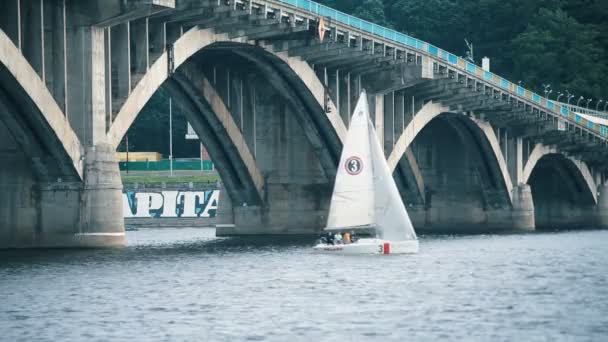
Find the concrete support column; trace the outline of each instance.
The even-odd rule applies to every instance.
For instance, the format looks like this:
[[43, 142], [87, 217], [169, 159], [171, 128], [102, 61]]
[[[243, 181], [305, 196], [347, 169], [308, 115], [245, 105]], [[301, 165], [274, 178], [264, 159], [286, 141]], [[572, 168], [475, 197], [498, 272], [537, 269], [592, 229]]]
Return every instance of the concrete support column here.
[[105, 53], [104, 29], [96, 26], [80, 26], [74, 25], [69, 28], [68, 41], [70, 48], [68, 56], [69, 65], [74, 67], [68, 71], [69, 101], [69, 109], [68, 116], [70, 123], [83, 145], [92, 146], [100, 142], [105, 142], [106, 124], [106, 112]]
[[132, 49], [131, 50], [131, 62], [133, 66], [135, 74], [143, 74], [149, 69], [149, 41], [148, 18], [146, 17], [132, 22], [131, 32], [130, 36]]
[[515, 168], [516, 166], [515, 175], [515, 179], [514, 179], [516, 184], [522, 184], [524, 183], [523, 174], [523, 170], [525, 163], [524, 159], [523, 146], [523, 140], [521, 137], [517, 137], [516, 140], [516, 144], [515, 149], [516, 157]]
[[65, 0], [52, 1], [45, 1], [45, 8], [46, 16], [50, 19], [45, 21], [48, 39], [46, 39], [45, 57], [46, 63], [46, 83], [55, 100], [64, 113], [67, 114], [67, 75], [66, 30], [66, 11]]
[[527, 184], [519, 184], [513, 188], [513, 208], [512, 213], [513, 229], [518, 230], [533, 231], [535, 228], [535, 219], [533, 198], [530, 186]]
[[343, 104], [341, 107], [345, 112], [344, 119], [347, 129], [350, 125], [350, 117], [352, 113], [351, 104], [352, 95], [351, 94], [351, 76], [350, 72], [346, 74], [345, 83], [345, 94], [346, 95], [342, 96], [343, 100]]
[[505, 147], [505, 152], [504, 156], [508, 171], [513, 184], [518, 184], [518, 174], [523, 173], [523, 169], [520, 171], [518, 168], [519, 164], [521, 164], [524, 162], [520, 162], [523, 158], [523, 151], [520, 147], [522, 143], [520, 138], [518, 138], [513, 135], [508, 135], [507, 130], [504, 131], [505, 137], [504, 143]]
[[597, 224], [599, 228], [608, 228], [608, 184], [603, 184], [598, 187], [598, 191], [599, 195], [598, 197], [597, 212]]
[[348, 111], [349, 103], [348, 105], [349, 100], [349, 96], [348, 73], [342, 71], [338, 71], [339, 76], [338, 80], [339, 86], [338, 85], [339, 91], [338, 95], [339, 101], [336, 105], [341, 118], [348, 129], [349, 119], [349, 115]]
[[44, 49], [44, 14], [43, 16], [44, 5], [43, 0], [34, 0], [36, 1], [21, 2], [21, 10], [22, 18], [21, 22], [22, 42], [22, 52], [32, 67], [38, 74], [43, 81], [45, 80]]
[[384, 118], [383, 122], [384, 130], [384, 139], [383, 144], [385, 153], [389, 153], [392, 149], [394, 142], [394, 119], [395, 109], [394, 92], [390, 92], [384, 96]]
[[166, 28], [166, 23], [161, 20], [150, 20], [148, 23], [149, 40], [150, 56], [149, 64], [152, 65], [163, 52], [165, 51], [167, 39]]
[[121, 246], [125, 244], [125, 238], [122, 199], [122, 182], [114, 148], [108, 144], [98, 144], [98, 145], [86, 148], [84, 178], [84, 186], [81, 196], [80, 219], [81, 225], [75, 241], [80, 245], [98, 247]]
[[375, 108], [375, 127], [378, 138], [381, 146], [384, 146], [384, 94], [377, 94], [374, 96]]
[[247, 75], [242, 83], [243, 84], [242, 107], [242, 132], [248, 147], [255, 157], [255, 92], [255, 86], [256, 84], [254, 75]]
[[2, 9], [0, 12], [0, 28], [13, 42], [20, 50], [21, 48], [21, 0], [3, 0], [2, 3]]
[[130, 25], [128, 22], [111, 27], [111, 55], [112, 71], [111, 75], [112, 79], [112, 99], [126, 99], [130, 93], [131, 89], [130, 58]]
[[234, 215], [233, 211], [232, 202], [224, 185], [221, 183], [219, 187], [220, 191], [218, 202], [217, 219], [217, 223], [216, 227], [219, 229], [223, 229], [227, 225], [233, 226], [235, 221], [234, 220]]
[[403, 93], [399, 93], [394, 95], [394, 119], [393, 142], [393, 146], [391, 146], [391, 151], [394, 144], [395, 146], [396, 141], [401, 135], [405, 128], [404, 115], [405, 110], [404, 103], [405, 101]]

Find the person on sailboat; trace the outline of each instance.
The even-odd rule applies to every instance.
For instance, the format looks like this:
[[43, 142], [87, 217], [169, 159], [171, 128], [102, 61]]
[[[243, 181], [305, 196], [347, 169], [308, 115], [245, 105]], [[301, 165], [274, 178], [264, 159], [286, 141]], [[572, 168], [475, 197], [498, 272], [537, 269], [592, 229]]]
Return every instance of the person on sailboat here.
[[342, 235], [339, 233], [335, 233], [334, 238], [334, 244], [342, 244]]
[[342, 239], [344, 244], [348, 244], [352, 243], [351, 238], [351, 236], [349, 232], [344, 232], [342, 235]]

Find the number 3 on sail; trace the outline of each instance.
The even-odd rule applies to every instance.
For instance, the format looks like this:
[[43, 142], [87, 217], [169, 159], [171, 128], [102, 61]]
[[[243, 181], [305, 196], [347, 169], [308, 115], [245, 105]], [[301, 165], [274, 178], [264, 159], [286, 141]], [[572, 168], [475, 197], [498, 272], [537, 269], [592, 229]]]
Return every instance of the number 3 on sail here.
[[361, 159], [358, 157], [354, 156], [347, 159], [344, 165], [346, 170], [348, 174], [353, 175], [359, 175], [363, 167], [363, 163]]

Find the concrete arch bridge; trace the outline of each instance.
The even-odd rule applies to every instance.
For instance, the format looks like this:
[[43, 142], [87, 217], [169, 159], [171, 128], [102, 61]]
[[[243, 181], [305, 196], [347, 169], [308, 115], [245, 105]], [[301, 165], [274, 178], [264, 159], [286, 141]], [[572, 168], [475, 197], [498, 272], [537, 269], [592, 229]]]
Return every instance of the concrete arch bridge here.
[[83, 1], [61, 0], [7, 0], [0, 15], [0, 247], [81, 246], [110, 246], [124, 244], [120, 177], [114, 151], [147, 101], [162, 86], [187, 110], [188, 118], [210, 152], [225, 186], [219, 210], [236, 224], [218, 234], [288, 234], [317, 232], [325, 223], [332, 186], [350, 115], [361, 89], [367, 90], [377, 131], [401, 194], [418, 229], [429, 231], [479, 230], [530, 230], [540, 227], [604, 226], [608, 223], [606, 187], [607, 127], [521, 87], [430, 44], [305, 0], [196, 0], [111, 0]]

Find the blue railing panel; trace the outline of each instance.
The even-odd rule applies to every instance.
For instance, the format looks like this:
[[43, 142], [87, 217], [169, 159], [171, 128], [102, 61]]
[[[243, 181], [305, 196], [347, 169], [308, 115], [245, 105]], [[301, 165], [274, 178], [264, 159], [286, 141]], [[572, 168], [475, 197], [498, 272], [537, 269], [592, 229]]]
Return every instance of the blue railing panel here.
[[457, 56], [452, 54], [448, 54], [448, 61], [453, 64], [457, 64], [458, 62], [458, 58]]
[[561, 114], [565, 116], [568, 116], [569, 114], [569, 110], [566, 108], [562, 106], [561, 109]]
[[491, 72], [485, 71], [484, 72], [484, 79], [491, 81], [493, 80], [493, 74]]
[[320, 6], [318, 12], [318, 14], [323, 16], [327, 16], [331, 18], [336, 18], [336, 11], [330, 8], [324, 6]]
[[439, 49], [437, 47], [430, 45], [428, 45], [428, 52], [433, 55], [435, 56], [439, 56]]
[[547, 101], [547, 107], [550, 109], [554, 110], [554, 106], [555, 107], [553, 102], [549, 101]]
[[532, 96], [532, 100], [535, 102], [540, 103], [541, 101], [541, 97], [538, 95], [533, 93]]
[[590, 121], [587, 121], [587, 127], [591, 129], [594, 129], [594, 123]]
[[578, 115], [575, 115], [575, 120], [577, 123], [581, 123], [582, 121], [582, 117]]
[[475, 73], [476, 71], [476, 66], [474, 64], [467, 62], [466, 65], [466, 69], [468, 72]]
[[525, 89], [520, 86], [518, 86], [517, 89], [517, 94], [523, 96], [525, 96]]
[[504, 88], [509, 89], [509, 82], [506, 80], [502, 78], [500, 80], [500, 86]]
[[361, 27], [359, 27], [363, 30], [371, 33], [372, 31], [373, 25], [371, 23], [361, 20], [361, 24], [360, 22]]
[[347, 24], [349, 24], [349, 16], [343, 13], [339, 12], [337, 15], [336, 19], [340, 22]]

